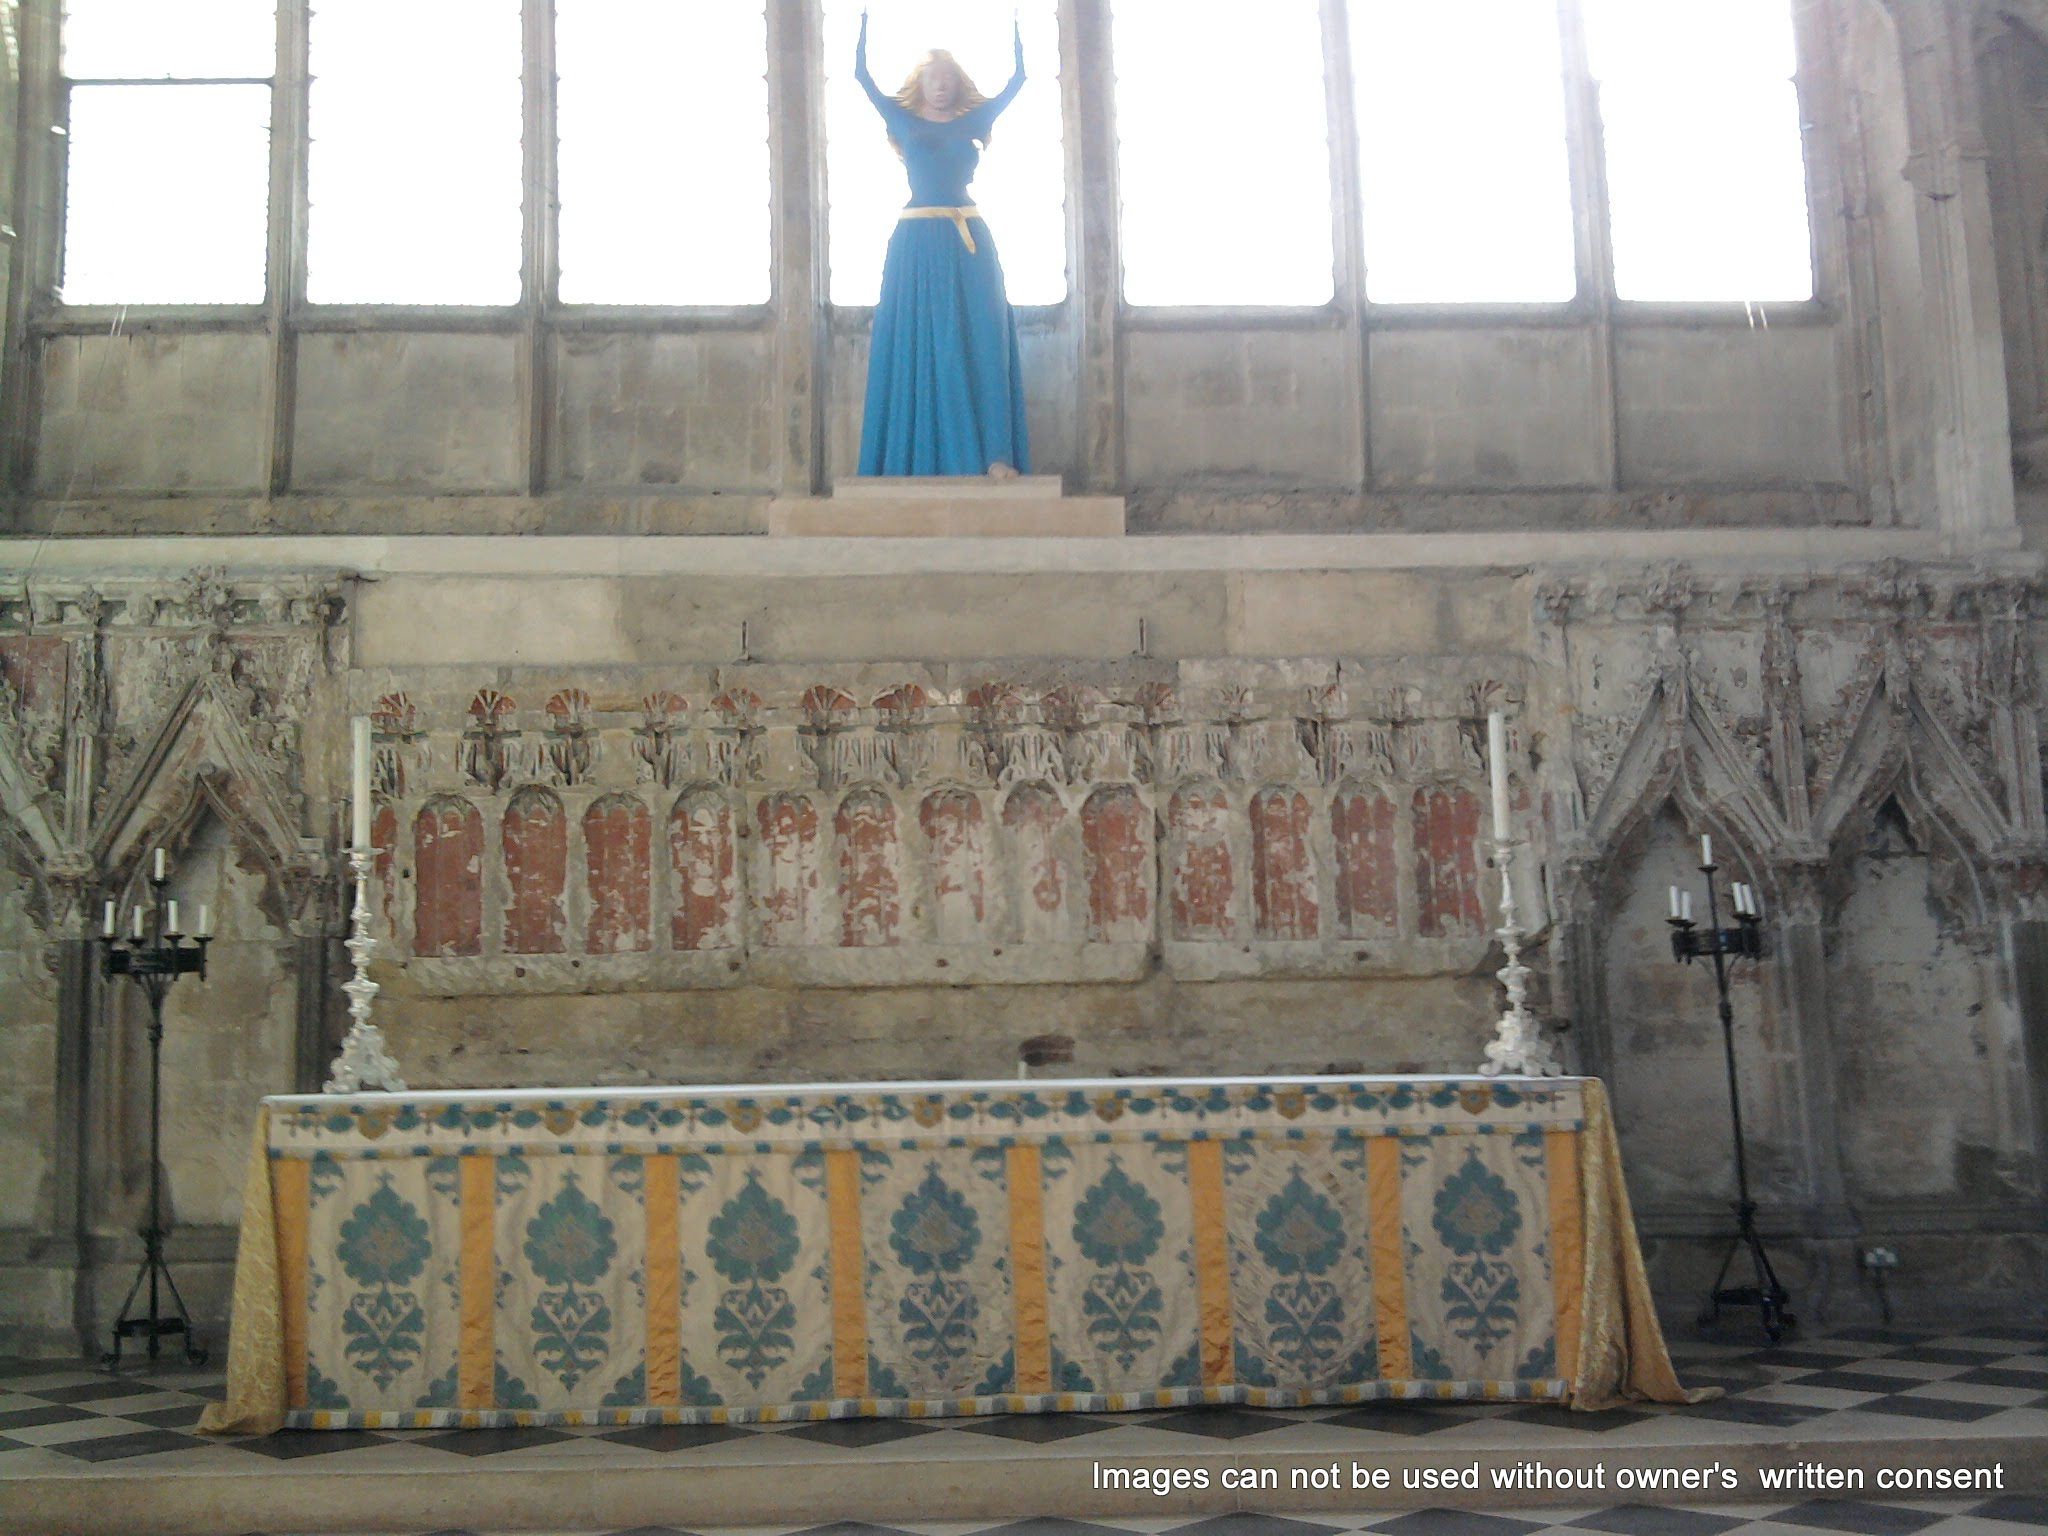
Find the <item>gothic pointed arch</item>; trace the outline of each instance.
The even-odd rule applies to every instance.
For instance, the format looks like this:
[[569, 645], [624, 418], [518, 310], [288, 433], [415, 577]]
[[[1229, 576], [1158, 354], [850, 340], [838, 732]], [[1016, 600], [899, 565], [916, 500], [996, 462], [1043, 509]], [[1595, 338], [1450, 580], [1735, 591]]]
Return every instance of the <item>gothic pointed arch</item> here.
[[2008, 837], [2007, 823], [1994, 795], [1982, 781], [1950, 729], [1910, 683], [1886, 675], [1871, 689], [1850, 732], [1842, 759], [1815, 811], [1815, 833], [1829, 847], [1840, 845], [1846, 829], [1866, 823], [1886, 799], [1896, 797], [1910, 820], [1933, 833], [1932, 847], [1947, 843], [1966, 865], [1977, 866], [1990, 858]]
[[125, 780], [110, 791], [91, 832], [90, 854], [111, 887], [126, 885], [156, 846], [183, 843], [203, 813], [217, 816], [236, 842], [260, 862], [283, 926], [300, 928], [319, 921], [326, 863], [317, 841], [301, 836], [302, 802], [298, 753], [289, 728], [265, 716], [258, 701], [222, 667], [200, 672], [178, 695], [132, 759]]
[[1640, 845], [1667, 802], [1675, 806], [1687, 825], [1719, 838], [1723, 854], [1716, 863], [1744, 869], [1741, 878], [1768, 884], [1764, 866], [1791, 838], [1767, 780], [1691, 685], [1687, 662], [1675, 658], [1665, 664], [1644, 701], [1612, 777], [1590, 810], [1582, 854], [1572, 862], [1581, 869], [1598, 870], [1604, 894], [1612, 894], [1620, 867], [1632, 865], [1622, 854]]

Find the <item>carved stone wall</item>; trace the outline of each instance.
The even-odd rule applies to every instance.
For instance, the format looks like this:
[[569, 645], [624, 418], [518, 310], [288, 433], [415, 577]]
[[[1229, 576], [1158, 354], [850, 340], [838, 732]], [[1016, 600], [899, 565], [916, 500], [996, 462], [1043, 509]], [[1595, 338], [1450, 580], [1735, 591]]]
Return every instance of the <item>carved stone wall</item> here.
[[250, 1115], [260, 1095], [295, 1087], [318, 1062], [329, 1011], [327, 950], [337, 917], [329, 840], [313, 821], [303, 742], [340, 655], [341, 583], [321, 574], [248, 580], [199, 571], [181, 580], [112, 577], [92, 583], [0, 577], [0, 1091], [6, 1097], [0, 1153], [13, 1171], [0, 1212], [0, 1331], [26, 1348], [71, 1347], [119, 1302], [148, 1185], [146, 1008], [130, 987], [100, 980], [87, 936], [99, 932], [101, 902], [141, 895], [152, 849], [166, 847], [176, 873], [171, 895], [213, 905], [221, 932], [206, 980], [180, 983], [166, 1011], [164, 1167], [175, 1257], [195, 1265], [193, 1304], [217, 1310], [240, 1190]]
[[1678, 1305], [1704, 1280], [1732, 1177], [1710, 978], [1669, 960], [1664, 888], [1690, 879], [1700, 831], [1765, 899], [1771, 958], [1736, 975], [1737, 1040], [1757, 1190], [1813, 1315], [1853, 1315], [1871, 1299], [1853, 1265], [1859, 1243], [1899, 1247], [1901, 1305], [1943, 1311], [2041, 1286], [2048, 967], [2036, 581], [2020, 566], [1882, 563], [1802, 575], [1672, 567], [1416, 573], [1410, 614], [1481, 603], [1496, 648], [1444, 627], [1435, 650], [1375, 655], [1374, 605], [1346, 599], [1348, 576], [1305, 576], [1296, 631], [1311, 640], [1364, 624], [1359, 653], [988, 660], [479, 665], [435, 656], [350, 665], [350, 583], [328, 575], [20, 582], [0, 589], [0, 973], [22, 1001], [0, 1020], [9, 1152], [35, 1181], [0, 1212], [1, 1332], [37, 1348], [98, 1325], [131, 1264], [129, 1231], [145, 1181], [136, 1016], [91, 976], [85, 935], [105, 894], [129, 891], [159, 841], [223, 916], [214, 977], [175, 1002], [165, 1066], [178, 1104], [164, 1162], [200, 1308], [221, 1305], [248, 1113], [260, 1093], [317, 1081], [336, 1035], [346, 719], [372, 716], [381, 1022], [414, 1083], [432, 1085], [1006, 1075], [1029, 1037], [1067, 1034], [1084, 1073], [1469, 1069], [1498, 1006], [1482, 724], [1491, 707], [1510, 712], [1514, 797], [1535, 856], [1518, 864], [1540, 996], [1576, 1067], [1609, 1078], [1660, 1283]]
[[[1719, 1043], [1708, 976], [1678, 977], [1655, 937], [1670, 881], [1698, 886], [1693, 838], [1711, 833], [1725, 877], [1755, 884], [1766, 904], [1772, 958], [1756, 972], [1738, 966], [1737, 1033], [1759, 1192], [1806, 1230], [1843, 1239], [1807, 1254], [1809, 1287], [1854, 1292], [1855, 1235], [1883, 1235], [1924, 1258], [1909, 1282], [1930, 1299], [1999, 1281], [2039, 1295], [2048, 1263], [2038, 1242], [2048, 1110], [2041, 1070], [2048, 1044], [2037, 983], [2044, 844], [2036, 583], [1993, 571], [1883, 563], [1825, 577], [1709, 577], [1670, 567], [1627, 578], [1545, 580], [1536, 601], [1550, 623], [1534, 675], [1549, 680], [1568, 730], [1546, 776], [1560, 814], [1559, 966], [1584, 1065], [1611, 1076], [1646, 1225], [1676, 1234], [1694, 1226], [1701, 1188], [1727, 1184], [1725, 1119], [1718, 1103]], [[1677, 1243], [1661, 1254], [1668, 1275], [1693, 1275], [1703, 1252]]]
[[379, 826], [388, 834], [384, 920], [398, 988], [442, 996], [775, 985], [901, 986], [1140, 980], [1157, 969], [1174, 978], [1419, 976], [1472, 970], [1489, 944], [1477, 843], [1484, 829], [1485, 711], [1520, 698], [1515, 659], [1438, 659], [1424, 672], [1396, 663], [1325, 660], [1043, 664], [1012, 669], [850, 666], [500, 672], [484, 683], [447, 668], [359, 673], [357, 705], [373, 715]]

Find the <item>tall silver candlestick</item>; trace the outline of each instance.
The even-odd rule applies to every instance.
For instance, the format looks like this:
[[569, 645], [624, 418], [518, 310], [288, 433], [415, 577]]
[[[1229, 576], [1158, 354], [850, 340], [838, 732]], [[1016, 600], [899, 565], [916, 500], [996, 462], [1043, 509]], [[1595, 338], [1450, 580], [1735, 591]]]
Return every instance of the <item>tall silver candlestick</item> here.
[[1478, 1069], [1481, 1075], [1562, 1076], [1563, 1068], [1552, 1045], [1543, 1035], [1539, 1021], [1526, 1008], [1526, 982], [1531, 970], [1520, 961], [1522, 931], [1517, 916], [1512, 871], [1513, 856], [1521, 842], [1495, 841], [1494, 850], [1502, 881], [1501, 926], [1497, 931], [1507, 958], [1498, 973], [1509, 1003], [1498, 1021], [1496, 1038], [1485, 1047], [1486, 1062]]
[[352, 978], [343, 986], [350, 999], [351, 1026], [323, 1091], [340, 1094], [368, 1091], [405, 1092], [396, 1061], [389, 1053], [379, 1027], [369, 1021], [372, 1000], [381, 988], [367, 975], [367, 964], [375, 944], [370, 932], [368, 886], [374, 859], [373, 849], [357, 845], [349, 854], [354, 886], [350, 936], [345, 943], [352, 960]]

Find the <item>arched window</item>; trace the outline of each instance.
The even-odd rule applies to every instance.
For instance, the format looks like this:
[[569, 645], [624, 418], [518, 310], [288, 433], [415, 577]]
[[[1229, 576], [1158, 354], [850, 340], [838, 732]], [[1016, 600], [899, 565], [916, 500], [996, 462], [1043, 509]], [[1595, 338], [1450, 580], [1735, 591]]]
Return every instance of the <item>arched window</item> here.
[[68, 89], [62, 301], [68, 304], [127, 303], [257, 304], [265, 298], [271, 97], [277, 30], [271, 0], [217, 0], [199, 23], [188, 9], [147, 0], [70, 0], [62, 22], [62, 66]]
[[1228, 6], [1190, 6], [1183, 0], [1117, 0], [1112, 27], [1124, 296], [1136, 305], [1322, 305], [1334, 292], [1330, 158], [1321, 25], [1317, 0], [1263, 0], [1253, 15]]
[[[1027, 84], [999, 119], [970, 189], [998, 244], [1008, 297], [1017, 306], [1062, 303], [1067, 292], [1061, 92], [1056, 0], [1025, 0], [1017, 10], [1025, 41]], [[887, 142], [880, 119], [852, 75], [862, 0], [825, 0], [826, 137], [831, 301], [838, 305], [872, 305], [878, 298], [884, 253], [908, 191], [901, 163]], [[960, 5], [957, 0], [893, 0], [871, 11], [868, 54], [870, 70], [880, 88], [893, 93], [928, 49], [947, 48], [984, 93], [993, 96], [1009, 78], [1014, 60], [1007, 7]]]
[[576, 0], [555, 5], [559, 214], [560, 299], [573, 304], [734, 305], [766, 303], [770, 297], [770, 188], [766, 12], [761, 0], [718, 0], [717, 4], [650, 5], [641, 0]]
[[1616, 294], [1623, 299], [1670, 301], [1796, 301], [1812, 297], [1814, 279], [1791, 7], [1787, 0], [1583, 0], [1592, 73], [1599, 86]]
[[1576, 265], [1558, 12], [1552, 0], [1469, 0], [1454, 6], [1410, 0], [1350, 0], [1349, 30], [1367, 297], [1375, 303], [1562, 302], [1575, 296]]
[[509, 305], [519, 300], [522, 282], [522, 0], [349, 0], [312, 8], [310, 23], [307, 297], [314, 303]]

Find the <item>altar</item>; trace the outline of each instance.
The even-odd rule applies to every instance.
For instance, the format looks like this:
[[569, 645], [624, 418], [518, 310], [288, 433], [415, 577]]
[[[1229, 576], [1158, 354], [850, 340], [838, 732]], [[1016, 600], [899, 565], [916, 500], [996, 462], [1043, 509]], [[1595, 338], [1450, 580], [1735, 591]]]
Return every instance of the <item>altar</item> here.
[[277, 1096], [263, 1101], [252, 1147], [234, 1289], [227, 1400], [207, 1414], [207, 1430], [649, 1423], [1113, 1410], [1204, 1403], [1292, 1406], [1405, 1397], [1543, 1398], [1592, 1409], [1626, 1398], [1683, 1402], [1651, 1305], [1602, 1083], [1574, 1078], [1309, 1077], [916, 1083]]

